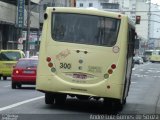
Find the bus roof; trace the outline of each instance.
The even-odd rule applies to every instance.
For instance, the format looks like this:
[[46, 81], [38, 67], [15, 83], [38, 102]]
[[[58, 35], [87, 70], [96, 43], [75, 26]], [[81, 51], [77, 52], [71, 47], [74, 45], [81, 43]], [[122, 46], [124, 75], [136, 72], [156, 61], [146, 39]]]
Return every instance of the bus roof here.
[[101, 16], [105, 16], [105, 13], [107, 17], [111, 17], [119, 19], [121, 15], [121, 17], [126, 17], [128, 16], [120, 13], [115, 12], [107, 11], [96, 9], [81, 8], [69, 7], [47, 7], [46, 11], [52, 11], [54, 8], [54, 11], [59, 12], [63, 12], [76, 13], [87, 14], [91, 14], [95, 15], [93, 14]]

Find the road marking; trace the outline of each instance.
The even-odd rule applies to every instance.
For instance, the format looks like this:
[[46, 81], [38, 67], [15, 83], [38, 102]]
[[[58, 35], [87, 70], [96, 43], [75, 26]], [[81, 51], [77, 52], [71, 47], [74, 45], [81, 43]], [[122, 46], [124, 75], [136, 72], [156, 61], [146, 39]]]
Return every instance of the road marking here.
[[2, 111], [16, 107], [21, 105], [27, 103], [37, 100], [44, 98], [44, 96], [39, 96], [41, 97], [38, 97], [30, 99], [20, 102], [14, 104], [4, 107], [0, 108], [0, 111]]
[[131, 84], [134, 84], [138, 82], [136, 82], [131, 82]]
[[5, 85], [7, 86], [3, 86], [6, 87], [10, 87], [12, 85]]

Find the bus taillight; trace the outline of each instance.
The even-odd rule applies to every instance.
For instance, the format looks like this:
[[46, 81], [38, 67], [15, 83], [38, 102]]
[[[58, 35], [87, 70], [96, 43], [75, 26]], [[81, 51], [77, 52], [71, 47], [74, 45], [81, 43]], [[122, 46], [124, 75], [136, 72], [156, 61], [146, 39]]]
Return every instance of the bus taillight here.
[[115, 63], [114, 65], [113, 63], [111, 66], [112, 69], [115, 69], [116, 67]]
[[112, 68], [111, 70], [110, 68], [108, 71], [109, 74], [112, 74], [113, 72]]
[[47, 62], [50, 62], [51, 60], [50, 56], [49, 58], [48, 56], [46, 59]]
[[53, 63], [48, 63], [48, 65], [49, 67], [53, 67]]
[[106, 79], [109, 78], [109, 74], [104, 74], [104, 78]]

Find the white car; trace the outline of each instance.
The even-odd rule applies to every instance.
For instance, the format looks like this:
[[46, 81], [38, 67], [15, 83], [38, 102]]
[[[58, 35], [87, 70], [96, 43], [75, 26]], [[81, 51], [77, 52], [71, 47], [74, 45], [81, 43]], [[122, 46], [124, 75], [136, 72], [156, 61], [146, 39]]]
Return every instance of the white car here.
[[144, 63], [143, 58], [139, 56], [135, 56], [134, 58], [133, 56], [134, 63], [137, 64], [143, 64]]

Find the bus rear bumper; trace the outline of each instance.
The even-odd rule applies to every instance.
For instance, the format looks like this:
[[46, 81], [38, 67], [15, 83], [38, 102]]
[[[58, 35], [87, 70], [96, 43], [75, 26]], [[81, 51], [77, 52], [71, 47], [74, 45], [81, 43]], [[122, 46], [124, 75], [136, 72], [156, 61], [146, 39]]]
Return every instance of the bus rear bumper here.
[[123, 95], [123, 89], [124, 85], [122, 84], [111, 83], [105, 80], [95, 84], [80, 84], [66, 83], [68, 82], [62, 83], [61, 81], [55, 80], [47, 80], [43, 79], [43, 80], [38, 79], [36, 82], [36, 89], [39, 91], [46, 93], [64, 94], [74, 96], [80, 95], [85, 96], [91, 97], [110, 98], [121, 99]]

